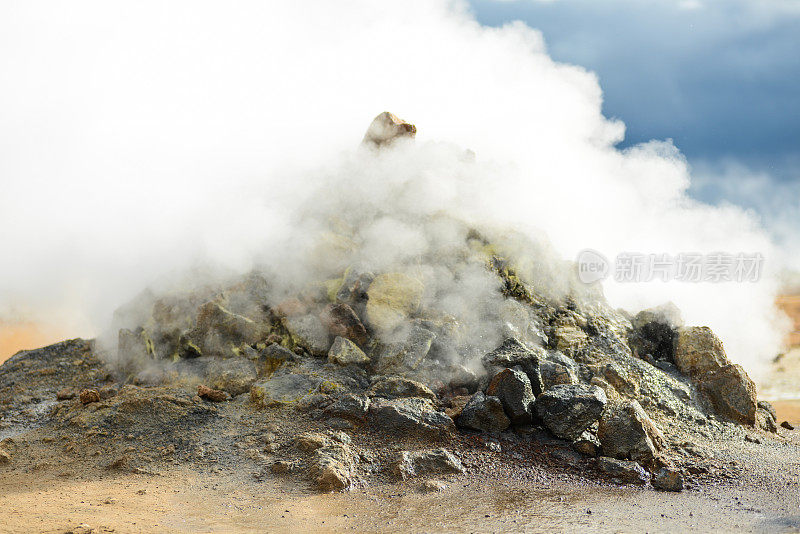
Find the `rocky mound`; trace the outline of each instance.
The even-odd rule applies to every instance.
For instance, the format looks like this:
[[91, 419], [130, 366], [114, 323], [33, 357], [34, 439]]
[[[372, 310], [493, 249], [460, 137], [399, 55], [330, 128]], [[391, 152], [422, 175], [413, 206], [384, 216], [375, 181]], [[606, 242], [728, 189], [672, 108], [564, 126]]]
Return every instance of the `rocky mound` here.
[[[322, 238], [322, 255], [331, 259], [324, 279], [306, 280], [299, 286], [279, 286], [266, 269], [223, 284], [161, 295], [146, 294], [119, 311], [118, 345], [100, 360], [95, 346], [78, 340], [14, 356], [0, 368], [1, 438], [41, 425], [61, 436], [75, 461], [95, 458], [98, 468], [147, 470], [154, 461], [207, 461], [232, 466], [251, 461], [263, 467], [256, 476], [297, 476], [321, 490], [341, 490], [374, 478], [404, 479], [452, 476], [480, 467], [485, 451], [513, 450], [508, 466], [542, 463], [587, 476], [599, 475], [622, 484], [649, 484], [661, 490], [681, 490], [689, 479], [726, 473], [697, 442], [777, 431], [771, 406], [757, 401], [754, 384], [741, 367], [730, 362], [719, 339], [705, 326], [684, 326], [676, 309], [667, 306], [630, 316], [607, 305], [598, 288], [580, 285], [569, 267], [551, 259], [543, 247], [472, 227], [444, 216], [419, 222], [427, 228], [457, 229], [446, 247], [427, 248], [412, 262], [399, 262], [394, 270], [368, 269], [359, 253], [358, 225], [339, 219]], [[364, 150], [380, 151], [413, 138], [416, 129], [391, 114], [381, 114], [366, 135]], [[0, 461], [12, 462], [17, 447], [12, 437], [4, 443]], [[473, 298], [463, 303], [464, 286]], [[436, 491], [436, 481], [424, 487]]]

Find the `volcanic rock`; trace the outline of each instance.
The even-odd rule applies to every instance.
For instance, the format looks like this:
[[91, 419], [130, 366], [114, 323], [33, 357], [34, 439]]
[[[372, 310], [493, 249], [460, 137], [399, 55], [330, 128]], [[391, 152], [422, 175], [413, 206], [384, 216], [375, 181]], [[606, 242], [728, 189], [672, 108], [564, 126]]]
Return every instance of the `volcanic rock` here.
[[0, 449], [0, 465], [6, 465], [10, 463], [11, 461], [11, 456], [6, 450], [2, 449]]
[[569, 356], [573, 356], [581, 351], [587, 344], [589, 339], [586, 333], [580, 328], [576, 326], [566, 325], [558, 326], [554, 329], [555, 347], [563, 353]]
[[488, 396], [481, 392], [476, 392], [465, 406], [458, 418], [458, 422], [459, 426], [481, 431], [492, 432], [501, 432], [505, 430], [510, 426], [511, 422], [504, 412], [503, 405], [499, 398], [492, 396]]
[[369, 146], [376, 147], [381, 147], [389, 144], [398, 139], [403, 138], [414, 139], [416, 132], [416, 128], [414, 125], [402, 120], [390, 112], [383, 112], [374, 119], [368, 128], [363, 139], [362, 143]]
[[407, 451], [403, 451], [399, 453], [397, 458], [392, 463], [390, 469], [394, 474], [400, 478], [405, 479], [417, 476], [443, 475], [446, 474], [460, 474], [466, 472], [460, 461], [450, 452], [443, 448], [411, 452]]
[[607, 403], [607, 397], [604, 391], [599, 386], [573, 385], [556, 385], [536, 398], [535, 407], [538, 415], [547, 427], [555, 436], [572, 441], [576, 440], [589, 426], [600, 418]]
[[65, 388], [60, 390], [56, 393], [56, 397], [58, 401], [69, 400], [74, 399], [77, 395], [76, 391], [71, 388]]
[[318, 356], [326, 355], [330, 347], [330, 343], [327, 329], [322, 322], [317, 316], [310, 314], [305, 315], [288, 317], [284, 319], [284, 324], [294, 340], [295, 344], [306, 349], [312, 354]]
[[674, 362], [681, 372], [692, 377], [700, 377], [706, 373], [720, 369], [730, 363], [725, 353], [722, 343], [708, 327], [687, 327], [679, 328], [677, 332], [677, 340], [675, 345]]
[[365, 420], [370, 404], [370, 399], [364, 395], [349, 394], [345, 394], [333, 403], [325, 408], [323, 412], [326, 416], [342, 418], [349, 420], [361, 421]]
[[666, 491], [679, 492], [683, 490], [684, 484], [683, 477], [679, 471], [665, 467], [659, 470], [653, 477], [651, 482], [653, 487], [659, 490]]
[[269, 406], [286, 405], [298, 402], [316, 393], [322, 380], [318, 378], [302, 374], [286, 372], [282, 373], [278, 371], [270, 378], [256, 382], [251, 388], [250, 393], [251, 402], [262, 407]]
[[638, 401], [633, 400], [610, 405], [600, 420], [598, 431], [598, 437], [602, 445], [602, 450], [605, 455], [619, 459], [631, 459], [649, 466], [659, 454], [665, 445], [664, 437], [650, 418], [644, 411]]
[[632, 321], [633, 329], [628, 337], [628, 341], [635, 356], [644, 358], [648, 355], [656, 361], [663, 361], [672, 362], [674, 353], [677, 334], [675, 330], [683, 325], [680, 312], [674, 304], [670, 303], [664, 305], [639, 312]]
[[650, 474], [646, 471], [637, 463], [633, 461], [628, 461], [605, 457], [600, 457], [597, 461], [598, 468], [603, 472], [612, 477], [612, 481], [618, 484], [627, 484], [646, 485], [650, 480]]
[[401, 398], [393, 399], [373, 398], [369, 408], [369, 420], [372, 426], [378, 428], [403, 435], [411, 434], [420, 437], [435, 439], [447, 437], [455, 431], [453, 420], [445, 414], [436, 410], [430, 400], [421, 398]]
[[504, 369], [493, 378], [486, 390], [487, 395], [499, 398], [505, 411], [512, 423], [517, 425], [530, 423], [532, 419], [533, 404], [535, 400], [528, 377], [519, 367], [515, 369]]
[[426, 386], [420, 382], [397, 376], [380, 377], [369, 389], [367, 395], [371, 397], [375, 396], [389, 398], [412, 397], [416, 397], [428, 399], [432, 401], [436, 401], [436, 395]]
[[419, 489], [420, 492], [425, 493], [434, 493], [444, 491], [448, 486], [442, 481], [433, 479], [423, 482]]
[[200, 398], [208, 400], [214, 402], [222, 402], [227, 400], [230, 398], [229, 394], [224, 391], [210, 388], [204, 385], [198, 385], [197, 393]]
[[567, 367], [560, 363], [544, 360], [540, 362], [539, 368], [544, 386], [543, 389], [546, 390], [556, 385], [565, 384], [574, 384], [578, 382], [576, 375]]
[[343, 443], [326, 439], [322, 445], [313, 449], [309, 463], [309, 472], [317, 489], [321, 491], [339, 491], [347, 488], [352, 484], [355, 468], [356, 458], [349, 446]]
[[222, 390], [233, 396], [248, 392], [257, 378], [257, 374], [256, 365], [251, 361], [242, 357], [237, 358], [219, 359], [214, 359], [207, 368], [206, 373], [206, 382], [212, 388]]
[[419, 308], [424, 291], [424, 287], [421, 282], [402, 273], [387, 273], [376, 276], [367, 290], [366, 318], [370, 325], [380, 334], [388, 334], [404, 323], [409, 316]]
[[537, 346], [535, 351], [514, 338], [508, 338], [500, 346], [483, 357], [483, 365], [492, 376], [504, 368], [513, 368], [519, 366], [528, 377], [534, 395], [538, 396], [544, 390], [544, 386], [540, 369], [540, 361], [545, 358], [545, 351]]
[[231, 344], [254, 344], [264, 338], [267, 333], [264, 327], [246, 317], [231, 312], [215, 302], [208, 302], [199, 308], [197, 313], [196, 328], [189, 334], [189, 338], [198, 342], [204, 355], [216, 355], [224, 357], [230, 356], [229, 348]]
[[707, 373], [701, 377], [699, 385], [702, 391], [706, 393], [711, 401], [717, 413], [741, 424], [754, 425], [757, 406], [756, 391], [755, 385], [740, 365], [732, 364]]
[[579, 438], [574, 441], [572, 445], [573, 449], [584, 455], [592, 457], [596, 457], [600, 454], [601, 448], [601, 443], [595, 435], [588, 431], [584, 431]]
[[788, 421], [784, 421], [779, 425], [783, 428], [789, 430], [794, 430], [795, 427], [790, 423]]
[[90, 403], [99, 402], [101, 399], [99, 392], [95, 389], [85, 389], [80, 392], [79, 398], [81, 403], [85, 405]]
[[276, 343], [271, 343], [259, 353], [259, 362], [262, 366], [260, 374], [270, 375], [280, 367], [288, 362], [294, 362], [298, 360], [298, 356], [288, 349]]
[[341, 337], [336, 337], [328, 353], [328, 361], [340, 365], [364, 365], [370, 363], [369, 357], [354, 343], [348, 339]]
[[366, 329], [356, 313], [349, 304], [341, 303], [336, 303], [327, 306], [320, 316], [321, 321], [328, 329], [331, 335], [345, 338], [359, 345], [364, 345], [368, 339], [368, 335]]

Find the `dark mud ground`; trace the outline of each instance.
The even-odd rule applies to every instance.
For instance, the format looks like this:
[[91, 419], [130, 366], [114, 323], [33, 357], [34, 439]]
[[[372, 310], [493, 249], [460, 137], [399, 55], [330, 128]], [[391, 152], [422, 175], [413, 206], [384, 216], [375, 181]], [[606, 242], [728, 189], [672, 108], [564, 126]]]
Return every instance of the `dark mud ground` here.
[[[446, 442], [429, 443], [391, 435], [367, 427], [347, 431], [361, 456], [360, 477], [350, 492], [323, 494], [313, 491], [301, 467], [289, 474], [275, 475], [268, 468], [274, 460], [288, 458], [295, 435], [305, 431], [326, 431], [326, 426], [292, 409], [252, 410], [245, 394], [227, 403], [213, 404], [198, 398], [191, 387], [143, 388], [121, 393], [84, 407], [77, 399], [57, 401], [56, 393], [64, 389], [106, 385], [110, 396], [118, 386], [86, 342], [77, 340], [18, 355], [0, 368], [0, 447], [8, 452], [11, 460], [0, 466], [0, 531], [7, 532], [661, 532], [800, 532], [800, 435], [780, 428], [777, 436], [749, 430], [756, 444], [738, 437], [715, 441], [695, 439], [698, 458], [688, 488], [680, 493], [657, 492], [650, 487], [616, 486], [597, 473], [593, 459], [577, 455], [563, 442], [549, 438], [543, 431], [507, 432], [491, 439], [477, 433], [461, 433]], [[398, 482], [384, 468], [396, 451], [441, 446], [455, 453], [467, 469], [467, 474], [439, 477], [447, 487], [436, 493], [420, 493], [421, 478]]]

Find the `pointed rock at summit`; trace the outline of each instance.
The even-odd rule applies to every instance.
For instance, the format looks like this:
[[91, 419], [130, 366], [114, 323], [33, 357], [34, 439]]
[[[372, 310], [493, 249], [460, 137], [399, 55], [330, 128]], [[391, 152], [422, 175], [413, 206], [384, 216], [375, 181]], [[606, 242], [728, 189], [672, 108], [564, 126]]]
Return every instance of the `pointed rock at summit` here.
[[416, 133], [416, 127], [389, 112], [383, 112], [374, 119], [368, 128], [362, 142], [363, 144], [375, 147], [380, 147], [389, 144], [399, 138], [414, 138]]

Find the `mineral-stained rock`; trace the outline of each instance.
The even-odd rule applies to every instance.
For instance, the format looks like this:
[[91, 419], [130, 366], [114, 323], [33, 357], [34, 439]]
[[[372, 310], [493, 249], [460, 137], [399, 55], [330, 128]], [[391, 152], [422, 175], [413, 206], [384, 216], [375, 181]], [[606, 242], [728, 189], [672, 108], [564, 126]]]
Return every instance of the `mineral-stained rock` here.
[[371, 397], [375, 396], [389, 398], [389, 399], [403, 397], [416, 397], [428, 399], [432, 401], [436, 400], [436, 395], [426, 386], [419, 382], [405, 378], [396, 376], [380, 377], [370, 388], [367, 394]]
[[552, 433], [558, 437], [572, 441], [576, 439], [592, 424], [600, 418], [607, 403], [606, 393], [599, 387], [576, 384], [574, 385], [556, 385], [536, 398], [535, 407], [538, 415]]
[[0, 449], [0, 465], [6, 465], [10, 463], [11, 461], [11, 456], [6, 450], [2, 449]]
[[319, 378], [306, 375], [286, 372], [280, 372], [267, 379], [257, 382], [251, 387], [250, 394], [251, 401], [255, 404], [261, 406], [269, 406], [286, 405], [298, 402], [314, 394], [322, 382]]
[[352, 307], [347, 304], [341, 303], [336, 303], [327, 306], [320, 316], [321, 321], [328, 329], [332, 335], [346, 338], [359, 345], [364, 345], [368, 338], [366, 329]]
[[650, 480], [650, 474], [646, 471], [637, 463], [633, 461], [628, 461], [605, 457], [600, 457], [597, 461], [598, 468], [603, 472], [611, 476], [613, 481], [618, 484], [627, 484], [646, 485]]
[[389, 112], [384, 112], [375, 117], [370, 125], [363, 139], [362, 143], [369, 146], [376, 147], [384, 146], [400, 138], [408, 138], [413, 139], [416, 133], [416, 127], [412, 124], [406, 122]]
[[297, 345], [306, 349], [311, 353], [318, 356], [322, 356], [326, 354], [330, 346], [328, 331], [317, 316], [310, 314], [295, 316], [285, 318], [284, 323], [292, 338]]
[[499, 347], [483, 357], [483, 363], [491, 377], [503, 368], [513, 368], [519, 366], [528, 377], [534, 395], [538, 396], [544, 389], [540, 367], [540, 361], [545, 358], [545, 351], [539, 347], [531, 348], [512, 338], [508, 338]]
[[512, 423], [517, 425], [530, 423], [532, 419], [532, 413], [534, 397], [528, 376], [518, 368], [516, 369], [504, 369], [493, 378], [486, 390], [487, 395], [499, 398], [505, 411]]
[[95, 389], [85, 389], [80, 392], [79, 398], [81, 403], [85, 405], [90, 403], [99, 402], [101, 399], [99, 392]]
[[730, 363], [725, 353], [722, 343], [707, 326], [700, 327], [684, 327], [678, 329], [674, 358], [675, 364], [681, 372], [692, 377], [700, 377], [710, 371], [718, 370]]
[[671, 468], [663, 467], [652, 477], [652, 485], [656, 490], [679, 492], [683, 490], [683, 477], [679, 471]]
[[385, 346], [378, 356], [377, 368], [379, 372], [393, 372], [403, 369], [417, 369], [427, 356], [436, 337], [435, 333], [421, 325], [413, 322], [405, 331], [402, 341], [393, 342]]
[[443, 475], [446, 474], [460, 474], [466, 471], [460, 461], [451, 453], [443, 448], [411, 452], [407, 451], [403, 451], [399, 453], [397, 458], [392, 462], [390, 469], [394, 474], [400, 478], [405, 479], [417, 476]]
[[598, 437], [602, 445], [602, 450], [605, 455], [619, 459], [631, 459], [646, 465], [650, 465], [663, 449], [665, 445], [664, 437], [653, 422], [642, 408], [637, 400], [621, 402], [610, 406], [600, 420], [598, 431]]
[[227, 400], [231, 397], [227, 392], [220, 390], [211, 388], [204, 385], [198, 385], [197, 393], [200, 398], [208, 400], [214, 402], [222, 402]]
[[419, 308], [424, 291], [424, 287], [421, 282], [402, 273], [385, 273], [375, 277], [367, 291], [368, 299], [366, 307], [366, 317], [370, 325], [380, 334], [386, 334], [390, 333], [403, 323], [409, 315]]
[[576, 326], [565, 325], [563, 326], [557, 326], [554, 330], [555, 345], [558, 350], [569, 356], [572, 356], [581, 351], [588, 343], [588, 336], [582, 329]]
[[492, 432], [501, 432], [505, 430], [510, 426], [511, 422], [504, 412], [503, 405], [499, 398], [485, 395], [483, 392], [477, 392], [470, 400], [463, 409], [458, 418], [458, 422], [459, 426], [481, 431]]
[[450, 399], [450, 407], [445, 409], [445, 413], [450, 417], [455, 420], [459, 417], [467, 403], [470, 401], [471, 396], [467, 395], [463, 395], [461, 396], [457, 396]]
[[336, 337], [328, 353], [328, 361], [340, 365], [363, 365], [371, 363], [369, 357], [354, 343], [348, 339], [341, 337]]
[[264, 327], [246, 317], [233, 313], [214, 302], [208, 302], [198, 309], [196, 329], [192, 336], [202, 339], [211, 332], [215, 332], [228, 339], [234, 340], [238, 343], [254, 344], [267, 334]]
[[304, 434], [295, 441], [298, 449], [310, 455], [309, 462], [309, 473], [316, 488], [321, 491], [338, 491], [348, 488], [352, 483], [356, 458], [349, 446], [341, 441], [331, 439], [321, 434]]
[[299, 357], [291, 351], [277, 343], [271, 343], [259, 353], [259, 362], [262, 366], [258, 373], [261, 375], [265, 374], [269, 376], [279, 368], [288, 362], [298, 361]]
[[573, 442], [573, 449], [587, 456], [596, 457], [599, 455], [601, 448], [600, 442], [595, 435], [588, 431], [584, 431], [579, 438]]
[[411, 435], [428, 438], [441, 438], [448, 437], [455, 429], [453, 420], [442, 412], [437, 411], [429, 400], [420, 398], [403, 398], [393, 399], [373, 398], [369, 410], [369, 421], [372, 426], [392, 432], [397, 432], [401, 435]]
[[708, 396], [718, 414], [742, 424], [754, 425], [757, 405], [755, 385], [740, 365], [732, 364], [707, 373], [700, 378], [700, 387]]
[[589, 367], [594, 374], [613, 386], [617, 392], [633, 397], [637, 395], [639, 391], [639, 387], [630, 374], [620, 365], [616, 362], [612, 361], [603, 361]]
[[214, 359], [208, 366], [206, 372], [206, 382], [212, 388], [225, 391], [233, 396], [248, 392], [250, 388], [257, 378], [257, 374], [256, 365], [251, 361], [245, 358], [239, 357], [240, 358]]
[[300, 451], [306, 453], [313, 452], [322, 447], [331, 444], [331, 439], [324, 434], [318, 433], [309, 432], [298, 435], [295, 439], [294, 442], [295, 447]]
[[358, 421], [363, 421], [366, 417], [370, 403], [370, 399], [364, 395], [345, 394], [333, 403], [325, 408], [323, 412], [326, 416]]

